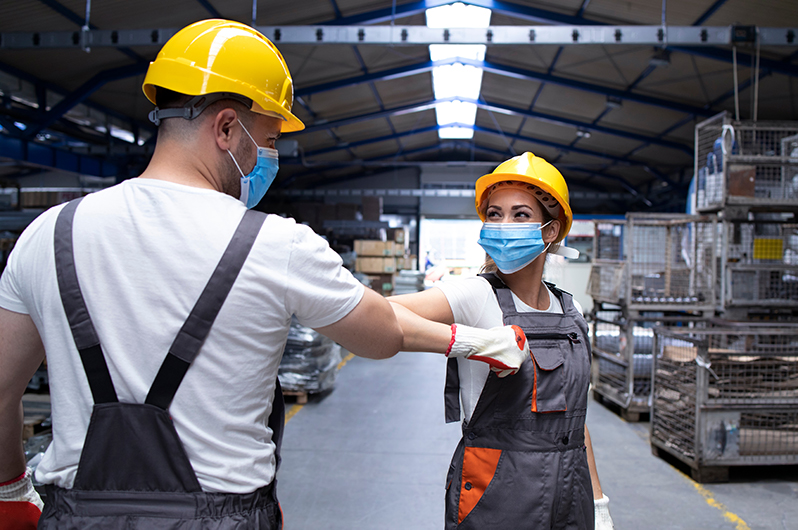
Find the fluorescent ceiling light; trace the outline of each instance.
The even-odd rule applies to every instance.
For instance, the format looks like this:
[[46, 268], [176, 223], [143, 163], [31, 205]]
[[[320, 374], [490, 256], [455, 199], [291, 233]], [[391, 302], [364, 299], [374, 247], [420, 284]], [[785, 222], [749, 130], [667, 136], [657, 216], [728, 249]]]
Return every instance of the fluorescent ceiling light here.
[[[435, 99], [458, 98], [477, 100], [481, 89], [482, 68], [457, 63], [434, 68], [432, 72], [433, 90]], [[427, 26], [431, 28], [454, 28], [458, 27], [477, 28], [487, 28], [490, 23], [491, 11], [482, 7], [466, 5], [459, 2], [426, 10]], [[436, 105], [436, 118], [438, 125], [443, 126], [456, 123], [474, 127], [476, 112], [476, 104], [459, 101], [450, 101]], [[429, 45], [429, 53], [432, 61], [440, 61], [459, 57], [476, 61], [484, 61], [486, 50], [486, 45]], [[439, 139], [473, 139], [473, 129], [469, 127], [457, 127], [442, 127], [439, 131]]]
[[457, 101], [439, 103], [436, 107], [438, 125], [459, 124], [474, 125], [475, 119], [477, 109], [476, 104]]
[[491, 10], [477, 6], [467, 5], [460, 2], [451, 4], [437, 7], [426, 10], [426, 26], [432, 28], [479, 28], [488, 27], [490, 22]]
[[438, 133], [440, 139], [472, 139], [474, 133], [473, 129], [464, 127], [446, 127], [439, 129]]
[[460, 64], [456, 64], [435, 68], [432, 73], [434, 95], [436, 99], [442, 99], [452, 97], [460, 97], [473, 100], [478, 99], [481, 87], [482, 73], [481, 69]]

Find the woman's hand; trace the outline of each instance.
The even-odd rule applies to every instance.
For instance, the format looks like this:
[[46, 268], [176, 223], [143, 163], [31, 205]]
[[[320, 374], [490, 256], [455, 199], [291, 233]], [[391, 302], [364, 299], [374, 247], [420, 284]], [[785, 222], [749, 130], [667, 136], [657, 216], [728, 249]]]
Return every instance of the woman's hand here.
[[523, 330], [517, 326], [502, 326], [489, 329], [482, 329], [456, 324], [451, 324], [452, 336], [449, 348], [445, 355], [449, 357], [461, 357], [486, 362], [499, 377], [503, 377], [517, 373], [521, 366], [530, 356], [528, 344]]

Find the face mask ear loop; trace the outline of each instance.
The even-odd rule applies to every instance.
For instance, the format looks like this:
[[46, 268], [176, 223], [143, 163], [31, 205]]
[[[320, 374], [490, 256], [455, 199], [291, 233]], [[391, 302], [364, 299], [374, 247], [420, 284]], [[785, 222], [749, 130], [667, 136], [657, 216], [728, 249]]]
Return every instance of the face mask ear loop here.
[[232, 154], [230, 150], [228, 149], [227, 151], [228, 153], [231, 157], [233, 161], [236, 166], [242, 177], [242, 178], [246, 178], [246, 177], [238, 164], [235, 158]]
[[242, 128], [253, 143], [254, 145], [255, 143], [256, 148], [259, 147], [257, 143], [240, 120], [240, 119], [237, 118], [238, 123], [240, 124]]

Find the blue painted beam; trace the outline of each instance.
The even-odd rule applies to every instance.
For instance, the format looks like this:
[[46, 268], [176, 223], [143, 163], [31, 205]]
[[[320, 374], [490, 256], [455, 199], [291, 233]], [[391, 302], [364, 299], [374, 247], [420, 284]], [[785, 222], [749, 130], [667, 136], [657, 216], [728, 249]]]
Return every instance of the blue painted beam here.
[[542, 73], [487, 61], [475, 61], [470, 59], [459, 58], [455, 61], [471, 65], [492, 73], [520, 79], [529, 79], [608, 96], [685, 113], [706, 116], [714, 116], [715, 112], [708, 108], [689, 105], [656, 97], [613, 88], [556, 76], [546, 73]]
[[[486, 110], [494, 109], [500, 112], [513, 114], [560, 125], [572, 126], [579, 129], [621, 137], [636, 141], [652, 143], [665, 147], [678, 150], [693, 155], [693, 148], [684, 144], [658, 138], [598, 125], [596, 119], [592, 122], [584, 122], [568, 118], [561, 117], [534, 111], [515, 108], [505, 105], [483, 101], [474, 103]], [[464, 101], [468, 101], [462, 98], [459, 98]]]
[[704, 24], [715, 12], [727, 2], [727, 0], [716, 0], [693, 24], [693, 26], [700, 26]]
[[336, 151], [343, 150], [384, 141], [392, 140], [413, 135], [422, 134], [428, 132], [438, 131], [441, 127], [437, 125], [434, 126], [397, 133], [380, 137], [371, 138], [355, 142], [348, 142], [334, 146], [313, 151], [309, 151], [305, 152], [305, 157], [311, 157]]
[[[735, 91], [732, 87], [732, 89], [723, 94], [715, 99], [712, 103], [713, 106], [717, 105], [730, 98], [734, 96]], [[753, 84], [753, 79], [749, 78], [738, 85], [737, 91], [739, 95], [741, 93], [748, 88]], [[758, 76], [760, 80], [772, 74], [772, 72], [768, 70], [760, 70], [759, 76]]]
[[[722, 62], [733, 63], [733, 54], [731, 50], [709, 47], [669, 46], [669, 49]], [[775, 73], [793, 77], [798, 77], [798, 66], [787, 61], [776, 60], [760, 56], [760, 69], [770, 70]], [[738, 65], [745, 64], [753, 64], [755, 61], [755, 57], [749, 54], [741, 53], [738, 49], [737, 56], [737, 61]]]
[[102, 159], [74, 153], [36, 142], [29, 141], [21, 138], [15, 138], [5, 135], [0, 135], [0, 157], [6, 157], [55, 169], [88, 175], [105, 177], [117, 174], [117, 165]]
[[586, 10], [590, 2], [590, 0], [583, 0], [583, 2], [577, 14], [577, 17], [583, 17]]
[[380, 80], [394, 79], [418, 74], [431, 71], [434, 67], [460, 63], [474, 66], [495, 74], [521, 79], [538, 81], [617, 98], [685, 113], [703, 116], [712, 116], [717, 112], [705, 107], [699, 107], [632, 92], [561, 77], [546, 73], [533, 71], [486, 61], [481, 61], [458, 57], [439, 61], [426, 61], [382, 71], [307, 87], [297, 90], [299, 97]]
[[365, 25], [389, 22], [393, 19], [404, 18], [425, 12], [427, 9], [452, 3], [452, 0], [421, 0], [400, 5], [396, 5], [395, 8], [384, 8], [356, 15], [345, 17], [341, 17], [321, 23], [325, 25]]
[[68, 111], [76, 105], [80, 103], [105, 84], [109, 82], [142, 74], [146, 72], [148, 64], [144, 63], [137, 63], [103, 71], [97, 74], [63, 99], [49, 111], [44, 114], [42, 120], [38, 123], [28, 128], [25, 133], [28, 138], [31, 138], [57, 121]]
[[330, 0], [330, 2], [332, 6], [335, 13], [336, 18], [342, 18], [342, 14], [337, 4], [336, 0]]
[[568, 151], [599, 158], [604, 160], [611, 161], [617, 164], [626, 165], [645, 166], [644, 162], [627, 159], [605, 153], [551, 141], [546, 139], [527, 137], [511, 133], [490, 129], [476, 125], [471, 128], [473, 128], [475, 132], [479, 132], [499, 135], [514, 139], [543, 145], [561, 150]]
[[[538, 144], [595, 157], [621, 165], [630, 165], [646, 167], [644, 162], [631, 160], [583, 148], [561, 144], [548, 140], [523, 136], [476, 126], [471, 127], [476, 132], [494, 134]], [[433, 126], [380, 137], [372, 138], [316, 150], [305, 153], [306, 158], [351, 148], [395, 139], [412, 135], [440, 130], [442, 126]], [[447, 126], [457, 126], [470, 127], [465, 124], [452, 124]]]
[[[36, 85], [41, 85], [48, 90], [65, 96], [69, 94], [69, 91], [53, 83], [43, 81], [24, 71], [0, 61], [0, 70], [8, 74]], [[139, 128], [150, 131], [154, 134], [156, 129], [150, 122], [140, 122], [134, 121], [129, 117], [105, 106], [89, 101], [83, 103], [88, 107], [95, 109], [107, 115], [118, 119], [123, 122], [130, 124], [131, 128], [138, 126]]]
[[[75, 13], [65, 6], [56, 0], [39, 0], [39, 1], [82, 28], [85, 23], [85, 18]], [[128, 47], [118, 47], [118, 51], [137, 61], [145, 61], [146, 59], [142, 57]], [[98, 29], [95, 25], [90, 23], [89, 25], [90, 29]]]
[[377, 119], [434, 109], [436, 102], [454, 100], [458, 98], [447, 98], [440, 100], [429, 100], [422, 102], [360, 115], [350, 117], [332, 121], [320, 120], [311, 125], [307, 125], [305, 129], [296, 133], [298, 135], [330, 129]]
[[305, 97], [311, 95], [322, 92], [334, 90], [376, 81], [390, 80], [419, 74], [431, 71], [434, 67], [439, 66], [454, 64], [455, 61], [449, 59], [440, 61], [427, 61], [358, 76], [321, 84], [296, 89], [295, 94], [295, 98]]
[[198, 3], [214, 18], [224, 18], [219, 11], [215, 9], [213, 5], [207, 0], [197, 0]]
[[[496, 0], [460, 0], [462, 3], [485, 8], [521, 19], [537, 22], [570, 25], [596, 25], [601, 23], [585, 19], [580, 16], [572, 16], [537, 8], [509, 2]], [[394, 8], [385, 8], [347, 17], [343, 17], [321, 23], [325, 25], [364, 25], [382, 23], [419, 14], [428, 9], [453, 3], [453, 0], [423, 0], [399, 5]]]

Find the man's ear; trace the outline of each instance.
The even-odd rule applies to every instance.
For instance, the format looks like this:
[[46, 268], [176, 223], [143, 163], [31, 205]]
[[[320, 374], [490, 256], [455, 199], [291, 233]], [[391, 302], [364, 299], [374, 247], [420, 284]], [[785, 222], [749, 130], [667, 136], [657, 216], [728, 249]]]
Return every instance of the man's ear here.
[[235, 110], [229, 107], [221, 110], [214, 116], [211, 124], [214, 138], [218, 148], [224, 151], [232, 149], [235, 142], [233, 141], [239, 133], [238, 120], [237, 114]]

